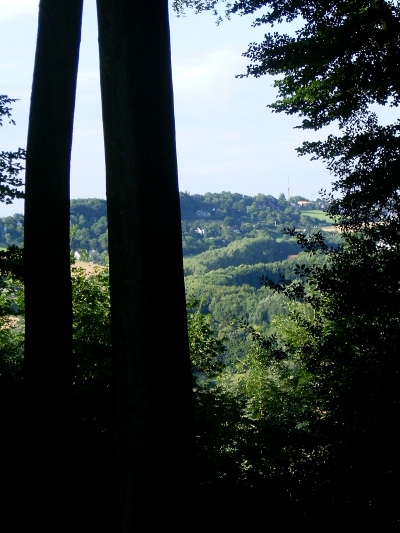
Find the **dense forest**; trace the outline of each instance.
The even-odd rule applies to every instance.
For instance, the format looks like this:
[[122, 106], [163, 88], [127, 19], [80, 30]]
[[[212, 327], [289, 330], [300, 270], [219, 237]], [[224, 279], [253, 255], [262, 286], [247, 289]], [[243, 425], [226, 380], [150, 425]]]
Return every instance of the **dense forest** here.
[[[353, 505], [357, 506], [351, 520], [357, 521], [360, 512], [367, 512], [360, 486], [352, 478], [342, 496], [337, 487], [347, 477], [348, 445], [354, 446], [353, 434], [359, 423], [360, 439], [366, 432], [364, 417], [371, 418], [371, 401], [376, 401], [376, 393], [367, 402], [362, 388], [370, 389], [371, 372], [375, 373], [374, 350], [382, 348], [381, 327], [376, 324], [379, 300], [387, 297], [379, 284], [382, 274], [375, 270], [376, 285], [367, 284], [368, 292], [373, 291], [376, 309], [365, 303], [363, 280], [352, 284], [352, 292], [340, 296], [335, 287], [323, 290], [321, 286], [329, 281], [330, 272], [343, 268], [336, 257], [342, 253], [343, 239], [323, 213], [320, 202], [299, 207], [295, 201], [268, 197], [271, 207], [260, 201], [260, 196], [246, 200], [253, 210], [235, 213], [230, 205], [224, 211], [222, 202], [233, 197], [240, 201], [244, 196], [230, 193], [195, 195], [191, 210], [182, 208], [182, 233], [205, 245], [184, 256], [188, 328], [196, 412], [196, 435], [199, 469], [196, 474], [209, 506], [205, 513], [214, 516], [221, 505], [245, 505], [251, 514], [245, 521], [256, 526], [267, 522], [266, 513], [275, 520], [285, 508], [285, 528], [295, 527], [305, 516], [313, 528], [323, 515], [329, 524], [343, 523]], [[73, 254], [86, 241], [93, 251], [107, 233], [104, 201], [91, 199], [71, 201], [71, 247], [73, 306], [73, 410], [83, 442], [79, 454], [87, 454], [89, 445], [91, 460], [84, 459], [87, 475], [81, 491], [90, 488], [93, 500], [103, 502], [103, 510], [97, 514], [98, 523], [109, 520], [106, 501], [111, 496], [105, 488], [103, 476], [110, 476], [109, 465], [103, 461], [103, 471], [97, 471], [99, 458], [109, 450], [112, 424], [112, 344], [110, 326], [109, 267], [94, 262], [95, 258], [84, 254], [75, 265]], [[3, 423], [12, 433], [20, 409], [24, 348], [24, 298], [23, 275], [18, 269], [22, 249], [12, 246], [2, 252], [1, 321], [0, 335], [1, 361], [0, 383]], [[312, 212], [310, 234], [294, 227], [295, 218], [303, 220]], [[282, 232], [274, 223], [266, 227], [265, 220], [270, 214], [290, 226]], [[387, 320], [385, 327], [389, 347], [398, 334]], [[213, 220], [204, 198], [219, 200]], [[220, 227], [220, 234], [215, 237], [196, 229]], [[23, 228], [23, 217], [11, 217]], [[182, 197], [189, 203], [191, 196], [183, 192]], [[364, 359], [359, 361], [359, 350], [364, 350]], [[332, 485], [325, 486], [325, 479], [332, 479]], [[173, 362], [164, 364], [173, 370]]]
[[[192, 195], [182, 192], [182, 240], [187, 245], [184, 261], [189, 341], [193, 375], [200, 484], [207, 493], [201, 497], [214, 500], [208, 510], [213, 515], [219, 506], [234, 502], [246, 505], [253, 515], [247, 521], [256, 525], [264, 523], [265, 508], [272, 517], [280, 509], [287, 508], [286, 528], [301, 521], [305, 506], [311, 506], [313, 527], [326, 512], [329, 523], [343, 522], [350, 506], [357, 505], [352, 521], [365, 509], [360, 486], [351, 479], [342, 499], [336, 487], [345, 481], [348, 466], [336, 454], [347, 454], [349, 444], [356, 445], [350, 436], [359, 424], [360, 439], [366, 432], [364, 417], [371, 418], [371, 405], [362, 392], [375, 372], [374, 351], [382, 348], [381, 328], [376, 323], [380, 300], [388, 300], [381, 284], [384, 272], [376, 270], [376, 261], [359, 248], [361, 263], [352, 265], [343, 255], [349, 244], [324, 210], [330, 207], [321, 200], [310, 202], [304, 198], [278, 199], [260, 194], [253, 198], [225, 191], [219, 194]], [[98, 474], [95, 470], [96, 457], [108, 450], [112, 421], [112, 380], [109, 278], [107, 252], [106, 201], [94, 199], [71, 200], [71, 245], [73, 308], [74, 417], [84, 422], [84, 434], [93, 447], [90, 485], [94, 498], [107, 498], [107, 490], [100, 495], [91, 483], [98, 483]], [[12, 245], [23, 243], [23, 216], [2, 218], [3, 228], [15, 228], [15, 239], [3, 253], [0, 330], [2, 403], [5, 422], [13, 430], [12, 420], [19, 408], [24, 347], [24, 290], [19, 265], [21, 249]], [[331, 281], [347, 275], [358, 275], [347, 295]], [[398, 335], [387, 319], [385, 329], [390, 347]], [[366, 302], [371, 290], [376, 308]], [[359, 350], [371, 354], [358, 361]], [[335, 479], [329, 487], [324, 485], [324, 478]], [[266, 493], [269, 497], [267, 508], [263, 502]], [[373, 286], [369, 277], [373, 271], [375, 275]], [[330, 501], [338, 502], [333, 512]], [[363, 269], [369, 260], [370, 271]], [[354, 503], [354, 490], [359, 495]]]
[[[301, 249], [295, 238], [283, 233], [283, 228], [288, 227], [306, 233], [322, 232], [327, 243], [335, 247], [340, 241], [340, 233], [332, 224], [332, 220], [323, 212], [328, 203], [320, 198], [312, 202], [303, 197], [292, 197], [288, 202], [282, 193], [278, 199], [261, 193], [254, 197], [228, 192], [190, 195], [186, 192], [180, 192], [185, 281], [187, 295], [201, 301], [201, 311], [212, 314], [214, 326], [225, 336], [232, 321], [241, 318], [267, 331], [274, 316], [286, 312], [281, 297], [269, 289], [261, 286], [260, 278], [263, 276], [277, 282], [282, 274], [288, 279], [292, 279], [294, 266], [300, 261], [309, 265], [310, 259]], [[106, 266], [108, 262], [108, 239], [106, 201], [98, 199], [71, 199], [70, 236], [71, 253], [76, 260]], [[18, 214], [0, 220], [5, 238], [2, 245], [23, 245], [23, 216]], [[240, 343], [234, 342], [224, 358], [233, 360], [237, 352], [244, 351]], [[318, 257], [319, 263], [325, 259]]]
[[[263, 521], [263, 495], [273, 490], [276, 505], [289, 507], [291, 519], [295, 522], [303, 511], [297, 501], [304, 503], [312, 494], [323, 463], [329, 460], [332, 435], [329, 428], [336, 420], [329, 403], [332, 392], [326, 393], [326, 377], [310, 355], [304, 360], [301, 352], [318, 351], [338, 335], [318, 305], [312, 312], [313, 291], [311, 282], [304, 285], [304, 273], [324, 269], [329, 260], [329, 254], [340, 248], [341, 235], [323, 211], [326, 206], [320, 199], [312, 203], [303, 198], [289, 199], [260, 195], [254, 198], [226, 192], [221, 194], [191, 195], [182, 192], [182, 237], [191, 247], [184, 257], [188, 328], [194, 387], [200, 484], [214, 500], [210, 510], [213, 514], [228, 494], [231, 502], [238, 498], [252, 508], [253, 516], [249, 521], [258, 524]], [[109, 444], [112, 415], [111, 409], [112, 383], [109, 276], [107, 264], [107, 242], [106, 203], [103, 199], [71, 200], [71, 245], [73, 308], [74, 417], [84, 422], [84, 434], [94, 448], [91, 452], [94, 466], [98, 454], [103, 454]], [[5, 265], [13, 260], [17, 264], [21, 249], [10, 246], [4, 254], [1, 302], [1, 322], [0, 339], [2, 354], [1, 386], [8, 424], [19, 408], [24, 347], [24, 292], [22, 278], [13, 264], [8, 275]], [[294, 296], [286, 289], [297, 282], [308, 295]], [[326, 250], [311, 250], [307, 240], [325, 242]], [[90, 469], [91, 479], [89, 485], [95, 497], [100, 498], [93, 485], [99, 474]], [[336, 395], [342, 384], [342, 374], [336, 382], [329, 382]], [[23, 216], [14, 216], [16, 226], [23, 229]], [[79, 253], [79, 261], [75, 264], [74, 251]], [[317, 320], [315, 312], [322, 313]]]
[[[222, 247], [244, 236], [251, 237], [270, 234], [275, 240], [282, 237], [282, 227], [293, 226], [308, 232], [313, 228], [324, 228], [332, 232], [332, 221], [320, 211], [326, 209], [327, 203], [320, 199], [310, 201], [300, 196], [292, 197], [288, 202], [283, 194], [277, 199], [269, 195], [259, 194], [254, 197], [228, 192], [190, 195], [186, 192], [180, 192], [183, 251], [184, 255], [192, 255], [211, 249]], [[105, 265], [108, 242], [106, 201], [98, 199], [71, 199], [70, 208], [71, 247], [74, 252], [81, 250], [90, 256], [90, 260]], [[23, 215], [16, 214], [12, 216], [0, 218], [0, 246], [23, 243]]]
[[[323, 214], [321, 200], [311, 204], [301, 197], [287, 202], [282, 194], [279, 200], [263, 194], [253, 198], [226, 192], [221, 194], [191, 195], [182, 192], [182, 236], [199, 243], [184, 258], [187, 300], [187, 316], [195, 401], [200, 484], [213, 499], [209, 512], [214, 512], [219, 500], [228, 489], [231, 498], [248, 498], [247, 492], [254, 485], [254, 506], [270, 483], [274, 483], [281, 498], [288, 504], [284, 489], [289, 473], [315, 445], [313, 431], [309, 428], [313, 420], [312, 409], [319, 408], [320, 398], [313, 392], [311, 376], [294, 357], [278, 363], [260, 356], [265, 350], [266, 339], [278, 329], [282, 335], [290, 313], [290, 298], [264, 285], [267, 278], [276, 282], [294, 279], [296, 267], [326, 264], [326, 256], [303, 252], [296, 239], [283, 233], [275, 224], [275, 219], [294, 227], [294, 222], [310, 218], [314, 235], [325, 235], [335, 248], [340, 240], [340, 234], [332, 230], [332, 222]], [[73, 308], [73, 351], [74, 417], [84, 428], [85, 440], [93, 446], [89, 468], [93, 497], [103, 502], [108, 493], [100, 482], [102, 494], [98, 493], [99, 473], [94, 471], [98, 455], [108, 449], [112, 424], [112, 379], [109, 277], [106, 249], [101, 249], [107, 238], [106, 201], [89, 199], [71, 201], [71, 245]], [[21, 249], [12, 246], [3, 251], [0, 342], [2, 355], [0, 376], [4, 417], [11, 430], [20, 405], [24, 348], [24, 297], [23, 276], [15, 267], [21, 256]], [[300, 439], [305, 447], [300, 457], [296, 457], [295, 442]], [[218, 228], [218, 235], [213, 236], [210, 231], [203, 228]], [[254, 509], [254, 519], [258, 523], [261, 515]], [[80, 254], [79, 262], [72, 256], [77, 250]], [[23, 217], [18, 217], [19, 225], [23, 228]], [[287, 449], [289, 434], [292, 451]], [[236, 494], [236, 485], [244, 489]]]

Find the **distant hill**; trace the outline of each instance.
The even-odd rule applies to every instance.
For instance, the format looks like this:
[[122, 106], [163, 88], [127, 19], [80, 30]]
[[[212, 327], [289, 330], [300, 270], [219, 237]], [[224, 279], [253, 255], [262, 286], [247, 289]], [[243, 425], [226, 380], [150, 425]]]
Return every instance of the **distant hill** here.
[[[202, 301], [202, 312], [210, 312], [217, 330], [227, 339], [226, 360], [240, 358], [245, 349], [233, 324], [236, 319], [243, 319], [265, 332], [272, 328], [274, 315], [285, 313], [287, 303], [283, 295], [275, 293], [262, 285], [261, 277], [265, 276], [277, 282], [282, 273], [288, 279], [293, 278], [293, 269], [296, 263], [309, 264], [313, 261], [325, 262], [324, 256], [310, 257], [301, 251], [295, 240], [281, 233], [284, 227], [294, 227], [303, 232], [322, 230], [328, 242], [335, 245], [341, 237], [324, 212], [325, 204], [321, 199], [311, 202], [300, 196], [291, 198], [288, 202], [283, 194], [276, 198], [270, 195], [259, 194], [253, 197], [229, 192], [198, 194], [192, 195], [187, 192], [180, 192], [181, 222], [186, 292]], [[91, 198], [71, 200], [71, 248], [79, 259], [94, 264], [106, 264], [108, 257], [108, 240], [106, 200]], [[23, 245], [23, 215], [18, 214], [0, 219], [0, 248], [11, 244]], [[160, 240], [168, 229], [168, 219], [160, 228]]]
[[[219, 250], [230, 246], [225, 253], [213, 255], [221, 262], [221, 268], [230, 265], [237, 259], [227, 258], [236, 246], [232, 244], [245, 238], [247, 243], [238, 246], [233, 256], [238, 257], [256, 246], [261, 242], [250, 243], [249, 239], [264, 239], [264, 255], [269, 254], [268, 261], [275, 261], [295, 253], [292, 244], [285, 243], [280, 246], [275, 245], [282, 237], [282, 227], [295, 226], [306, 231], [311, 231], [314, 227], [332, 229], [332, 223], [323, 212], [325, 205], [321, 198], [311, 202], [301, 196], [293, 197], [288, 202], [282, 194], [278, 199], [270, 195], [259, 194], [253, 197], [229, 192], [198, 194], [191, 195], [187, 192], [180, 192], [183, 253], [185, 257], [192, 257], [207, 251]], [[106, 200], [91, 198], [71, 200], [71, 249], [80, 254], [82, 258], [105, 264], [108, 252], [108, 241]], [[11, 217], [0, 218], [0, 248], [11, 244], [23, 245], [23, 215], [17, 213]], [[160, 231], [160, 238], [163, 231], [168, 231], [168, 221]], [[260, 255], [252, 261], [268, 260]], [[272, 248], [277, 253], [271, 257]], [[238, 250], [243, 246], [243, 251]]]

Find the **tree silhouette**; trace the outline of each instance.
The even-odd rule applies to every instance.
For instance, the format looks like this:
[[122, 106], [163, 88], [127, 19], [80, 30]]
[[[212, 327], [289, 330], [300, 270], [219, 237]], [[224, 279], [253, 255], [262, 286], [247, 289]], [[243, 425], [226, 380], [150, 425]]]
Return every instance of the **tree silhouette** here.
[[[143, 1], [121, 0], [116, 1], [98, 0], [100, 68], [106, 163], [112, 333], [115, 364], [116, 413], [116, 441], [120, 514], [122, 531], [161, 529], [161, 525], [173, 520], [177, 524], [188, 494], [189, 473], [192, 469], [191, 386], [183, 277], [182, 250], [174, 123], [167, 0], [153, 2], [151, 8]], [[174, 312], [157, 315], [160, 299], [166, 302]]]
[[[64, 501], [66, 477], [70, 467], [70, 448], [68, 441], [70, 430], [70, 396], [72, 388], [71, 372], [72, 314], [69, 245], [69, 175], [82, 11], [82, 0], [41, 0], [39, 8], [39, 20], [28, 132], [26, 164], [25, 244], [26, 329], [24, 386], [25, 390], [26, 436], [30, 444], [26, 451], [27, 483], [33, 516], [42, 521], [49, 516], [42, 504], [60, 510], [68, 502]], [[41, 490], [37, 489], [37, 479], [42, 479]]]
[[[192, 467], [192, 415], [191, 382], [185, 307], [171, 71], [167, 0], [157, 0], [150, 10], [144, 2], [128, 0], [98, 1], [101, 80], [107, 175], [111, 306], [116, 407], [115, 426], [117, 481], [119, 505], [117, 531], [155, 530], [171, 519], [177, 524], [189, 493], [189, 472]], [[70, 516], [69, 482], [73, 446], [70, 437], [71, 344], [72, 340], [70, 259], [69, 254], [69, 174], [82, 10], [82, 0], [41, 0], [28, 138], [26, 172], [25, 247], [26, 292], [25, 437], [30, 439], [25, 464], [27, 471], [27, 497], [33, 517], [42, 522], [44, 531], [52, 527], [48, 508], [64, 517]], [[154, 304], [164, 298], [175, 312], [157, 317]], [[39, 478], [44, 490], [35, 490]]]

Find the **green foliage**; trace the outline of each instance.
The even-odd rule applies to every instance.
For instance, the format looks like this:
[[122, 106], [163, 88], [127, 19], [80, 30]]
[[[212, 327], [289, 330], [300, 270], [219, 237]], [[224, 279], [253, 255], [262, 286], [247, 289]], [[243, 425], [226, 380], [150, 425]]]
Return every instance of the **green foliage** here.
[[[389, 105], [394, 109], [398, 107], [400, 96], [400, 13], [398, 3], [390, 0], [371, 1], [363, 0], [348, 2], [315, 1], [299, 2], [292, 0], [285, 2], [270, 0], [238, 0], [226, 4], [226, 14], [252, 15], [261, 10], [254, 22], [256, 26], [264, 25], [278, 28], [273, 32], [267, 32], [262, 43], [252, 43], [244, 55], [250, 60], [246, 75], [259, 76], [270, 74], [277, 77], [275, 84], [279, 98], [269, 106], [275, 111], [299, 115], [302, 119], [301, 128], [317, 130], [333, 122], [339, 125], [340, 135], [329, 135], [325, 141], [306, 142], [298, 150], [299, 154], [322, 160], [335, 177], [334, 192], [339, 193], [332, 199], [327, 213], [337, 220], [345, 232], [362, 231], [372, 239], [394, 247], [398, 241], [399, 201], [398, 195], [399, 181], [399, 121], [394, 114], [392, 124], [379, 124], [380, 106]], [[192, 8], [197, 12], [215, 9], [220, 2], [212, 0], [176, 0], [173, 5], [177, 13], [183, 13], [186, 8]]]
[[193, 258], [187, 258], [184, 263], [186, 275], [194, 274], [198, 275], [202, 275], [211, 270], [225, 269], [230, 266], [249, 265], [260, 263], [268, 263], [285, 259], [291, 254], [297, 254], [299, 249], [295, 242], [286, 241], [278, 243], [270, 236], [262, 236], [255, 238], [245, 238], [231, 243], [227, 246], [223, 248], [205, 252]]
[[[295, 31], [290, 34], [275, 32], [266, 34], [262, 43], [250, 45], [246, 55], [251, 61], [246, 74], [257, 77], [267, 74], [280, 75], [275, 84], [279, 92], [279, 99], [271, 106], [274, 110], [304, 116], [302, 127], [317, 129], [337, 119], [342, 124], [354, 114], [365, 110], [369, 104], [376, 102], [382, 105], [389, 101], [395, 106], [399, 101], [398, 58], [399, 13], [397, 2], [392, 1], [370, 2], [366, 0], [347, 2], [314, 1], [300, 2], [293, 0], [282, 2], [274, 0], [237, 0], [226, 4], [226, 13], [244, 15], [263, 10], [255, 20], [254, 25], [280, 26], [284, 21], [290, 32], [290, 23], [297, 23]], [[214, 0], [176, 0], [173, 4], [177, 13], [182, 13], [187, 6], [197, 11], [214, 10], [218, 2]]]
[[23, 274], [24, 270], [23, 265], [23, 249], [16, 246], [12, 245], [5, 250], [0, 250], [0, 276], [4, 277], [5, 276], [11, 275], [21, 280], [23, 279]]
[[72, 267], [73, 321], [73, 369], [74, 405], [75, 416], [101, 431], [110, 430], [110, 423], [112, 419], [112, 351], [110, 325], [110, 303], [108, 270], [99, 267], [90, 275], [81, 268]]
[[[195, 384], [195, 392], [197, 420], [196, 428], [198, 451], [202, 467], [201, 478], [206, 484], [233, 483], [243, 482], [247, 484], [264, 478], [267, 473], [273, 472], [273, 465], [281, 445], [274, 441], [274, 456], [265, 444], [261, 438], [266, 426], [258, 425], [262, 421], [262, 416], [249, 416], [252, 397], [250, 377], [256, 375], [256, 360], [252, 361], [251, 356], [241, 365], [241, 372], [246, 364], [249, 380], [246, 386], [242, 380], [238, 388], [229, 386], [226, 378], [221, 378], [221, 385], [216, 382], [216, 374], [221, 374], [223, 367], [221, 358], [225, 351], [225, 339], [215, 336], [211, 321], [211, 316], [202, 314], [199, 302], [189, 298], [188, 303], [188, 328], [193, 368], [204, 371], [212, 379], [198, 380]], [[112, 372], [111, 363], [112, 349], [110, 333], [110, 311], [107, 269], [100, 268], [90, 275], [80, 268], [72, 267], [73, 306], [73, 363], [74, 420], [85, 427], [85, 434], [101, 435], [109, 432], [112, 418]], [[1, 329], [3, 379], [7, 382], [2, 390], [9, 397], [20, 398], [21, 377], [20, 373], [23, 353], [23, 322], [20, 323], [18, 336], [16, 328]], [[23, 313], [23, 284], [11, 279], [4, 286], [1, 300], [4, 313], [14, 314], [11, 305], [18, 301], [18, 314]], [[268, 426], [277, 428], [284, 418], [273, 415], [269, 418]], [[266, 456], [259, 456], [260, 445]], [[277, 406], [282, 399], [276, 399]], [[290, 394], [286, 390], [282, 396]], [[282, 383], [280, 390], [285, 389]]]
[[111, 341], [109, 328], [110, 322], [110, 306], [108, 270], [103, 268], [98, 267], [93, 274], [89, 274], [83, 269], [72, 266], [72, 273], [73, 303], [73, 321], [74, 349], [77, 353], [86, 354], [99, 349], [109, 350], [111, 347]]
[[17, 414], [21, 404], [22, 396], [22, 374], [24, 338], [24, 332], [23, 313], [24, 309], [23, 292], [23, 283], [10, 274], [5, 274], [3, 270], [0, 282], [0, 410], [2, 427], [6, 424], [13, 424], [13, 418], [17, 417]]
[[23, 241], [24, 219], [22, 214], [17, 213], [12, 216], [8, 216], [0, 219], [0, 243], [6, 247], [16, 245], [20, 246]]
[[[293, 197], [287, 202], [283, 194], [279, 200], [270, 195], [259, 194], [254, 197], [244, 196], [237, 193], [224, 192], [220, 193], [207, 193], [203, 195], [192, 195], [180, 192], [181, 206], [183, 251], [185, 257], [199, 254], [208, 250], [222, 249], [232, 243], [247, 237], [258, 238], [271, 237], [276, 241], [281, 235], [282, 225], [293, 226], [299, 226], [303, 207], [298, 203], [303, 197]], [[326, 206], [319, 198], [314, 202], [307, 203], [309, 209], [320, 209]], [[314, 225], [322, 226], [328, 222], [322, 220], [315, 220]]]
[[[400, 103], [400, 14], [398, 2], [388, 0], [339, 2], [315, 1], [236, 0], [226, 4], [226, 14], [258, 14], [254, 25], [277, 26], [277, 31], [266, 33], [263, 42], [250, 44], [245, 56], [250, 60], [246, 75], [261, 76], [267, 74], [276, 76], [277, 100], [269, 106], [275, 111], [301, 116], [301, 128], [317, 130], [331, 123], [339, 124], [339, 135], [329, 135], [327, 139], [304, 143], [297, 152], [323, 161], [336, 179], [327, 212], [339, 225], [344, 239], [336, 249], [329, 249], [320, 232], [311, 238], [293, 231], [288, 234], [313, 254], [318, 250], [328, 254], [328, 264], [310, 267], [299, 262], [297, 268], [298, 281], [267, 284], [293, 300], [287, 316], [275, 320], [278, 361], [297, 361], [306, 374], [318, 401], [309, 425], [323, 450], [322, 456], [315, 452], [309, 454], [310, 462], [304, 462], [304, 479], [308, 479], [297, 499], [309, 518], [323, 517], [327, 528], [355, 531], [364, 525], [378, 525], [389, 530], [398, 524], [397, 505], [390, 490], [391, 480], [400, 473], [398, 448], [399, 436], [398, 421], [399, 413], [398, 383], [399, 323], [399, 222], [400, 218], [399, 185], [399, 121], [394, 114], [391, 124], [379, 124], [380, 106], [390, 105], [394, 111]], [[189, 7], [196, 11], [215, 10], [219, 1], [174, 1], [178, 13]], [[268, 374], [270, 363], [265, 361], [263, 372]], [[310, 229], [303, 216], [299, 223]]]
[[[303, 210], [297, 202], [303, 197], [294, 197], [288, 203], [284, 197], [279, 202], [275, 197], [259, 194], [252, 198], [236, 193], [224, 192], [219, 194], [215, 193], [207, 193], [203, 195], [193, 195], [181, 192], [182, 234], [183, 255], [187, 258], [211, 250], [219, 250], [244, 239], [244, 237], [256, 239], [271, 239], [281, 243], [281, 232], [284, 225], [306, 228], [311, 230], [312, 226], [324, 227], [325, 221], [302, 216]], [[108, 237], [106, 207], [106, 201], [98, 199], [72, 199], [71, 204], [71, 223], [70, 244], [73, 252], [77, 252], [88, 260], [103, 265], [107, 265], [108, 247]], [[22, 215], [17, 214], [12, 217], [0, 218], [0, 245], [20, 244], [23, 240], [24, 219]], [[269, 261], [294, 253], [288, 242], [280, 246], [269, 244], [270, 254]], [[319, 199], [306, 205], [317, 209], [324, 205]]]
[[[25, 150], [20, 148], [15, 152], [4, 151], [0, 152], [0, 201], [10, 205], [14, 199], [23, 198], [24, 196], [23, 192], [20, 190], [23, 184], [19, 175], [23, 168], [22, 163], [25, 159]], [[18, 100], [14, 99], [11, 99], [4, 95], [0, 95], [0, 126], [3, 126], [3, 117], [7, 117], [10, 124], [15, 124], [11, 117], [11, 113], [12, 109], [8, 106]]]
[[[326, 451], [323, 462], [309, 463], [308, 474], [314, 479], [329, 480], [330, 487], [321, 488], [320, 499], [326, 510], [336, 504], [336, 520], [344, 520], [342, 513], [354, 519], [362, 513], [376, 521], [384, 508], [388, 525], [394, 520], [394, 507], [389, 493], [376, 489], [388, 483], [393, 472], [399, 468], [397, 445], [399, 435], [398, 426], [392, 422], [399, 417], [397, 380], [398, 372], [399, 330], [400, 311], [399, 302], [398, 250], [378, 246], [362, 234], [348, 235], [342, 247], [328, 250], [328, 264], [309, 268], [299, 263], [297, 269], [300, 281], [267, 285], [292, 298], [288, 317], [275, 319], [280, 346], [285, 347], [288, 361], [295, 356], [311, 378], [310, 385], [320, 403], [316, 412], [324, 415], [312, 421], [313, 432], [318, 436]], [[300, 238], [305, 246], [314, 251], [324, 245], [323, 241]], [[340, 496], [334, 492], [341, 485]]]
[[[243, 322], [242, 326], [248, 334], [251, 340], [250, 348], [245, 359], [239, 362], [242, 372], [239, 379], [239, 390], [243, 390], [248, 399], [247, 406], [247, 413], [250, 418], [266, 422], [269, 418], [287, 422], [297, 417], [300, 425], [301, 414], [306, 408], [310, 408], [310, 398], [307, 374], [300, 361], [294, 353], [289, 355], [284, 348], [282, 329], [277, 327], [279, 338], [274, 335], [266, 337], [261, 334], [253, 327]], [[292, 347], [291, 339], [286, 336], [285, 341]], [[291, 330], [291, 335], [297, 336], [298, 332]], [[288, 319], [279, 318], [287, 321]]]
[[[244, 264], [211, 271], [198, 275], [188, 275], [185, 280], [187, 293], [194, 294], [203, 302], [202, 309], [211, 313], [215, 326], [222, 335], [222, 331], [228, 337], [227, 344], [228, 348], [223, 360], [227, 361], [243, 355], [243, 348], [240, 334], [232, 332], [231, 323], [238, 319], [245, 319], [252, 325], [256, 325], [266, 332], [271, 326], [271, 319], [278, 314], [286, 315], [286, 305], [284, 296], [262, 288], [262, 279], [267, 278], [277, 283], [283, 278], [288, 281], [293, 280], [295, 276], [294, 270], [297, 263], [301, 262], [309, 268], [313, 265], [322, 265], [327, 261], [321, 253], [310, 257], [309, 253], [301, 253], [300, 255], [280, 262], [266, 263], [257, 263], [253, 265]], [[196, 258], [189, 260], [195, 265]]]
[[99, 264], [106, 265], [108, 254], [108, 238], [106, 200], [96, 199], [72, 199], [70, 203], [71, 223], [71, 248], [73, 252], [77, 252], [87, 260], [93, 261]]
[[188, 314], [187, 323], [188, 321], [188, 333], [191, 362], [195, 370], [204, 371], [209, 377], [221, 371], [223, 367], [221, 356], [226, 350], [223, 339], [219, 339], [215, 337], [211, 324], [211, 316], [201, 313], [201, 302], [193, 298], [189, 298], [187, 302]]

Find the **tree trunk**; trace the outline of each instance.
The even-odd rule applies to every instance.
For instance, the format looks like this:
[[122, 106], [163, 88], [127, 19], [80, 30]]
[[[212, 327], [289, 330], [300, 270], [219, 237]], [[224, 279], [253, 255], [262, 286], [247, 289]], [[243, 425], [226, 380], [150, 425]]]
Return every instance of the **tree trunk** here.
[[176, 156], [167, 0], [156, 0], [150, 4], [142, 0], [98, 0], [100, 67], [106, 161], [112, 331], [115, 360], [117, 473], [120, 523], [121, 531], [160, 531], [168, 525], [176, 527], [187, 511], [188, 498], [193, 496], [189, 488], [190, 474], [193, 470], [193, 423], [191, 381], [186, 320], [179, 199]]
[[72, 136], [83, 0], [41, 0], [39, 8], [39, 21], [27, 144], [26, 171], [25, 234], [26, 310], [25, 371], [24, 377], [26, 422], [26, 436], [30, 443], [25, 449], [28, 498], [35, 517], [47, 531], [45, 519], [68, 505], [64, 498], [68, 489], [65, 477], [69, 470], [68, 458], [71, 451], [68, 441], [70, 430], [69, 422], [71, 405], [72, 301], [70, 271], [69, 232], [69, 183]]

